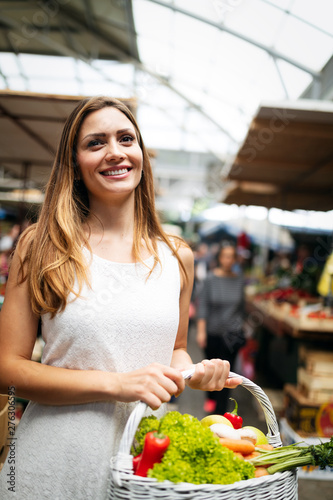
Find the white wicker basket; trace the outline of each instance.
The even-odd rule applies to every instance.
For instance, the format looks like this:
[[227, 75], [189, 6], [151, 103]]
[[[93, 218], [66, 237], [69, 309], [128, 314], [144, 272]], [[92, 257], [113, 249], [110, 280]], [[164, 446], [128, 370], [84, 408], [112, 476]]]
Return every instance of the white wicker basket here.
[[[168, 481], [160, 482], [153, 479], [133, 475], [131, 448], [137, 428], [147, 408], [147, 404], [139, 403], [133, 411], [128, 420], [120, 444], [118, 454], [111, 459], [111, 475], [108, 496], [108, 500], [214, 500], [297, 500], [297, 474], [296, 470], [237, 482], [229, 485], [196, 485], [188, 483], [173, 483]], [[241, 385], [251, 392], [258, 400], [264, 412], [268, 430], [267, 436], [269, 443], [276, 447], [281, 446], [280, 434], [274, 411], [268, 398], [261, 388], [245, 377], [241, 377], [243, 381]], [[184, 379], [191, 377], [191, 371], [183, 372]], [[230, 372], [231, 377], [240, 376]]]

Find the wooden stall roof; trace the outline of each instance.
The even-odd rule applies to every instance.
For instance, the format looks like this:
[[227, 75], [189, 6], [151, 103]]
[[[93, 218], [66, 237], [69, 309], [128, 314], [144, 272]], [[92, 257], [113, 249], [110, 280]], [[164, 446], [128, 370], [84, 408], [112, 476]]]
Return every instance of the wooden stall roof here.
[[287, 210], [301, 209], [326, 211], [333, 209], [333, 103], [325, 101], [299, 100], [295, 102], [263, 103], [253, 119], [246, 137], [233, 162], [228, 175], [229, 184], [223, 202], [248, 205], [257, 205], [280, 208]]
[[[5, 90], [0, 90], [0, 165], [10, 176], [22, 179], [27, 173], [27, 178], [37, 187], [44, 186], [48, 179], [63, 126], [68, 116], [77, 104], [84, 96], [49, 95]], [[136, 108], [136, 99], [121, 99], [134, 113]]]

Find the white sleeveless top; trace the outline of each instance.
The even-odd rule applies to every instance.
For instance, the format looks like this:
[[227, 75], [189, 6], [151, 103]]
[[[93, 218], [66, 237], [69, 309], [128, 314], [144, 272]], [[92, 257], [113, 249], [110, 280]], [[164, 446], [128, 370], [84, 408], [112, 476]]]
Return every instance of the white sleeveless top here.
[[[162, 267], [158, 264], [148, 278], [149, 269], [153, 266], [153, 256], [142, 263], [115, 263], [93, 255], [84, 248], [84, 253], [89, 263], [91, 288], [84, 286], [80, 297], [76, 299], [72, 296], [64, 312], [57, 314], [52, 320], [48, 314], [42, 317], [42, 333], [45, 344], [42, 363], [60, 367], [82, 370], [89, 369], [116, 372], [125, 372], [137, 369], [154, 362], [170, 365], [179, 322], [180, 276], [178, 262], [168, 247], [160, 241], [158, 249]], [[8, 492], [6, 483], [7, 461], [0, 475], [0, 495], [2, 499], [51, 500], [105, 500], [108, 480], [110, 458], [116, 453], [125, 423], [135, 403], [108, 402], [61, 406], [42, 405], [30, 402], [17, 429], [16, 462], [16, 494]]]

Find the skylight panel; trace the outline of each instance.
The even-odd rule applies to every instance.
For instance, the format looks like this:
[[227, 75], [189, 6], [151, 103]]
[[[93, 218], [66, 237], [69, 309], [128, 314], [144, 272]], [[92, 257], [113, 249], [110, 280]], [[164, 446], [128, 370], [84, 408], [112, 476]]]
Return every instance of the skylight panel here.
[[23, 70], [26, 75], [32, 78], [43, 77], [56, 78], [63, 77], [65, 74], [67, 79], [71, 79], [75, 77], [75, 70], [73, 60], [72, 58], [66, 57], [32, 55], [28, 54], [20, 54], [20, 62]]
[[315, 5], [313, 0], [294, 0], [291, 4], [291, 13], [296, 15], [315, 26], [333, 35], [333, 27], [332, 23], [333, 15], [333, 4], [331, 0], [316, 0]]
[[281, 60], [277, 61], [278, 66], [288, 93], [288, 97], [293, 100], [299, 98], [304, 91], [312, 82], [312, 78], [310, 74], [305, 72], [286, 62]]
[[24, 90], [29, 90], [35, 92], [50, 94], [55, 94], [76, 95], [80, 93], [78, 82], [70, 79], [66, 80], [61, 78], [57, 79], [53, 78], [52, 79], [45, 77], [47, 78], [31, 78], [29, 81], [29, 88]]
[[7, 78], [8, 84], [9, 84], [9, 88], [13, 90], [22, 90], [24, 91], [32, 89], [27, 88], [27, 84], [26, 80], [19, 76], [15, 77], [11, 77]]
[[269, 47], [270, 47], [278, 34], [279, 26], [286, 14], [278, 10], [273, 7], [258, 0], [248, 0], [246, 1], [238, 2], [238, 5], [226, 15], [225, 23], [226, 27], [233, 29], [237, 32]]
[[18, 62], [16, 56], [12, 53], [0, 53], [0, 68], [3, 73], [7, 76], [18, 76], [20, 73], [19, 67], [17, 63]]
[[325, 64], [332, 55], [333, 51], [333, 38], [330, 37], [292, 17], [288, 16], [283, 27], [281, 29], [280, 35], [275, 45], [276, 49], [297, 62], [315, 71], [320, 71]]

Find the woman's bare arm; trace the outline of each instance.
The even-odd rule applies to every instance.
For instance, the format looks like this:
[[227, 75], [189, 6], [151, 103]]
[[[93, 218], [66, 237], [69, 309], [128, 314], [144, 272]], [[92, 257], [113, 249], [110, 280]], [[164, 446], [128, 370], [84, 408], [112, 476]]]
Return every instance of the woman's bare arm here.
[[7, 394], [8, 388], [14, 386], [17, 396], [36, 401], [43, 404], [59, 405], [76, 404], [98, 401], [110, 401], [114, 400], [127, 401], [144, 400], [150, 407], [157, 408], [161, 403], [170, 400], [170, 395], [182, 390], [183, 382], [178, 370], [158, 364], [153, 364], [138, 370], [126, 373], [114, 373], [96, 370], [76, 370], [50, 366], [31, 361], [31, 357], [36, 337], [39, 318], [32, 313], [27, 283], [18, 284], [18, 276], [20, 263], [18, 253], [21, 249], [20, 245], [13, 258], [6, 289], [6, 296], [0, 315], [0, 393]]

